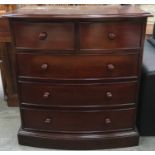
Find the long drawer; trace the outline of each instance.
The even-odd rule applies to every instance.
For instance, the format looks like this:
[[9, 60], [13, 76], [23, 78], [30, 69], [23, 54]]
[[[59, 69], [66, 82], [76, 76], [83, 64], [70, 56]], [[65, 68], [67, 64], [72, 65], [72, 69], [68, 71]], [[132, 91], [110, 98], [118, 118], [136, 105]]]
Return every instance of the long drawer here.
[[77, 80], [82, 79], [96, 79], [113, 78], [124, 77], [133, 76], [137, 76], [138, 74], [138, 70], [139, 58], [138, 54], [131, 54], [103, 55], [47, 55], [37, 54], [39, 55], [31, 54], [17, 54], [17, 58], [18, 76], [23, 77], [47, 78], [60, 80], [67, 79], [73, 79]]
[[131, 104], [135, 104], [136, 100], [137, 82], [117, 82], [102, 84], [70, 84], [62, 84], [40, 83], [26, 82], [22, 82], [24, 83], [19, 83], [20, 96], [21, 100], [20, 98], [22, 104], [31, 105], [45, 106], [62, 107], [88, 107], [107, 106], [105, 107], [112, 106], [119, 106]]
[[135, 118], [135, 109], [121, 109], [98, 111], [64, 111], [48, 110], [28, 109], [21, 109], [22, 113], [23, 122], [22, 127], [28, 129], [45, 131], [58, 132], [87, 132], [99, 132], [117, 130], [126, 130], [134, 128]]

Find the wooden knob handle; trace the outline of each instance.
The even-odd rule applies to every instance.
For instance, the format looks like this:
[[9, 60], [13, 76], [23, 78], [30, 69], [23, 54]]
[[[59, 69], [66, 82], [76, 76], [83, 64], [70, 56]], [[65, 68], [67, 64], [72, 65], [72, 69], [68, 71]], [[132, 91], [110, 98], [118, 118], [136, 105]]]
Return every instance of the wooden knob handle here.
[[39, 37], [39, 40], [45, 40], [47, 37], [47, 33], [45, 32], [41, 32], [38, 37]]
[[111, 119], [109, 118], [105, 118], [105, 124], [110, 124], [111, 123]]
[[50, 94], [49, 92], [45, 92], [43, 95], [43, 98], [48, 98]]
[[110, 33], [109, 32], [108, 37], [110, 40], [114, 40], [116, 38], [116, 34], [112, 33]]
[[44, 120], [45, 121], [43, 122], [48, 124], [52, 122], [52, 119], [51, 118], [47, 118]]
[[110, 92], [106, 92], [106, 97], [110, 99], [111, 97], [112, 99], [112, 93]]
[[107, 68], [109, 71], [113, 71], [115, 68], [116, 67], [112, 64], [108, 64], [107, 67]]
[[41, 67], [42, 70], [47, 70], [48, 66], [48, 64], [42, 64]]

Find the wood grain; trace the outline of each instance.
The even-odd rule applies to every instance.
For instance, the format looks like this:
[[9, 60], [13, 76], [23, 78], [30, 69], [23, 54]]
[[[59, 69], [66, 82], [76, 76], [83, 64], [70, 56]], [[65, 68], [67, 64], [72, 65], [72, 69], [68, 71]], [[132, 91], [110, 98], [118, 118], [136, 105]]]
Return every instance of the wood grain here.
[[[85, 133], [102, 132], [115, 130], [119, 131], [120, 130], [128, 130], [134, 128], [134, 117], [135, 109], [128, 109], [114, 110], [94, 111], [59, 111], [51, 110], [53, 111], [47, 110], [40, 110], [26, 109], [22, 109], [23, 127], [23, 128], [28, 129], [41, 131], [58, 132], [81, 133]], [[111, 121], [112, 122], [107, 124], [106, 122], [105, 122], [108, 117]], [[52, 120], [48, 123], [44, 121], [47, 119], [47, 118]]]
[[[14, 35], [15, 33], [15, 39], [16, 47], [24, 47], [41, 49], [60, 50], [70, 50], [74, 48], [74, 25], [71, 23], [39, 23], [21, 22], [13, 22], [12, 24]], [[39, 38], [41, 33], [46, 33], [46, 35], [47, 35], [45, 39], [41, 39]]]
[[[53, 107], [73, 107], [77, 108], [79, 107], [83, 108], [88, 107], [92, 107], [93, 108], [98, 107], [98, 109], [101, 107], [124, 106], [132, 103], [132, 104], [136, 102], [136, 98], [137, 84], [136, 82], [126, 82], [108, 83], [102, 84], [104, 83], [80, 84], [61, 84], [57, 83], [53, 84], [49, 83], [38, 83], [24, 82], [20, 84], [19, 88], [20, 92], [20, 98], [21, 104], [26, 105], [31, 105]], [[113, 97], [109, 98], [107, 94], [107, 93], [111, 93]]]
[[[138, 70], [138, 56], [137, 54], [119, 55], [69, 55], [46, 55], [24, 54], [17, 54], [17, 59], [18, 67], [18, 76], [21, 77], [45, 78], [54, 79], [71, 79], [91, 79], [96, 78], [100, 79], [105, 78], [116, 77], [120, 77], [137, 76]], [[108, 67], [109, 64], [113, 64], [115, 67], [112, 72]], [[43, 64], [47, 64], [48, 66], [46, 70], [42, 70], [41, 67]]]

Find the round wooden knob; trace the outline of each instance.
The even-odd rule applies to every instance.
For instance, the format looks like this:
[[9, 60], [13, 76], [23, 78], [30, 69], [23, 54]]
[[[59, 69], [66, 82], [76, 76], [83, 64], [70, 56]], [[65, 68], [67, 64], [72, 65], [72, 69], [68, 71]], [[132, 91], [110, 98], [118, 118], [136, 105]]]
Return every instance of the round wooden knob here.
[[112, 99], [112, 93], [110, 92], [106, 92], [106, 97], [110, 99], [111, 97]]
[[105, 124], [110, 124], [111, 123], [111, 119], [109, 118], [105, 118]]
[[45, 32], [41, 32], [38, 37], [39, 37], [39, 40], [45, 40], [47, 37], [47, 33]]
[[107, 68], [109, 71], [113, 71], [115, 68], [116, 67], [112, 64], [108, 64], [107, 67]]
[[47, 118], [44, 120], [45, 121], [43, 122], [48, 124], [52, 122], [52, 119], [51, 118]]
[[43, 95], [43, 98], [48, 98], [50, 94], [49, 92], [45, 92]]
[[112, 33], [110, 33], [109, 32], [108, 37], [110, 40], [114, 40], [116, 38], [116, 34]]
[[47, 70], [48, 66], [48, 64], [42, 64], [41, 67], [42, 70]]

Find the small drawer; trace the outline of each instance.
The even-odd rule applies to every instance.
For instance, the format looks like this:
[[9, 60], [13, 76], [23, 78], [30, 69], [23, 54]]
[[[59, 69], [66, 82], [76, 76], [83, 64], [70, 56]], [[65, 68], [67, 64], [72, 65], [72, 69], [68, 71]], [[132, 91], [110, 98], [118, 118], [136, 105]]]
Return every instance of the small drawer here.
[[135, 117], [135, 109], [124, 109], [97, 111], [69, 111], [61, 110], [63, 111], [51, 110], [47, 110], [27, 109], [21, 109], [23, 121], [22, 127], [25, 128], [33, 130], [49, 131], [54, 132], [100, 132], [116, 130], [126, 130], [131, 129], [134, 127]]
[[17, 54], [18, 71], [18, 75], [21, 77], [46, 78], [60, 80], [58, 79], [65, 80], [70, 80], [70, 79], [74, 80], [91, 79], [91, 80], [109, 78], [134, 76], [134, 77], [138, 75], [138, 69], [139, 57], [137, 54], [119, 55], [45, 55], [25, 54]]
[[45, 106], [58, 107], [93, 107], [116, 106], [121, 106], [130, 104], [134, 104], [136, 101], [137, 82], [121, 82], [117, 83], [113, 82], [114, 83], [98, 84], [61, 84], [39, 83], [35, 83], [25, 82], [19, 84], [21, 102], [22, 104], [31, 105]]
[[140, 47], [141, 32], [142, 30], [141, 23], [135, 22], [128, 22], [122, 21], [124, 22], [112, 22], [100, 23], [102, 22], [95, 23], [91, 22], [81, 23], [80, 26], [80, 49], [104, 49], [108, 49], [127, 48], [135, 48]]
[[12, 22], [13, 30], [16, 46], [16, 47], [21, 48], [39, 49], [64, 50], [72, 50], [74, 47], [74, 24], [72, 23], [51, 23], [29, 22]]

